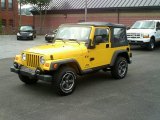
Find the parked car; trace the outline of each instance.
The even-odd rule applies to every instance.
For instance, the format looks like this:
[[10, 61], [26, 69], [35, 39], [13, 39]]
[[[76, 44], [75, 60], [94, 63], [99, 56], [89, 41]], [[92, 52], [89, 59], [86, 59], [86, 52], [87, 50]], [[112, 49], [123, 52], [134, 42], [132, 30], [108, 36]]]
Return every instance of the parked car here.
[[48, 43], [52, 42], [57, 32], [57, 29], [55, 30], [50, 33], [45, 35], [45, 41], [50, 42]]
[[17, 34], [17, 40], [24, 39], [29, 39], [34, 40], [32, 39], [36, 38], [36, 31], [33, 26], [27, 25], [23, 26], [22, 25], [19, 29], [18, 33]]
[[160, 20], [142, 20], [140, 21], [136, 21], [128, 31], [127, 29], [127, 36], [128, 40], [131, 45], [140, 45], [142, 47], [148, 48], [149, 50], [153, 50], [155, 47], [155, 43], [159, 41], [160, 41]]

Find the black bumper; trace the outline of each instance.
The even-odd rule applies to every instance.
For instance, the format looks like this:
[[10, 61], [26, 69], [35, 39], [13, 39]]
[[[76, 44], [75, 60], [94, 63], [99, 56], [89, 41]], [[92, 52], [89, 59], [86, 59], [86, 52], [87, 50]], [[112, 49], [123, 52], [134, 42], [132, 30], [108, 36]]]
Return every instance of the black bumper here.
[[33, 39], [33, 36], [17, 36], [17, 39], [23, 39], [24, 40]]
[[140, 45], [145, 46], [143, 45], [148, 45], [148, 42], [138, 41], [129, 41], [129, 44], [132, 45]]
[[12, 72], [26, 76], [28, 76], [30, 78], [36, 78], [40, 80], [47, 81], [52, 81], [52, 79], [53, 79], [51, 75], [47, 75], [41, 74], [31, 73], [23, 71], [14, 67], [11, 67], [10, 70]]
[[45, 37], [45, 41], [49, 42], [53, 42], [53, 39], [55, 38], [51, 37]]

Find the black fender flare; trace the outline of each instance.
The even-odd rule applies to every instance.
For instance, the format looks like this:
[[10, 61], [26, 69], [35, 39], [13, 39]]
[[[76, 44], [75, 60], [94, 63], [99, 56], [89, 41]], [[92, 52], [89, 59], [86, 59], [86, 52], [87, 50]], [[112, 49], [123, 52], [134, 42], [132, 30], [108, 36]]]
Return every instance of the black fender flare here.
[[[81, 68], [79, 64], [76, 60], [72, 59], [65, 59], [67, 60], [63, 60], [52, 62], [50, 66], [50, 70], [53, 71], [57, 70], [59, 68], [63, 65], [70, 66], [74, 68], [76, 68], [76, 72], [79, 73], [81, 72]], [[55, 69], [54, 66], [56, 63], [57, 65], [57, 66]]]
[[110, 66], [114, 66], [114, 64], [118, 56], [122, 56], [126, 58], [129, 64], [130, 63], [131, 63], [129, 55], [127, 50], [117, 50], [119, 51], [115, 51], [112, 57], [111, 61]]

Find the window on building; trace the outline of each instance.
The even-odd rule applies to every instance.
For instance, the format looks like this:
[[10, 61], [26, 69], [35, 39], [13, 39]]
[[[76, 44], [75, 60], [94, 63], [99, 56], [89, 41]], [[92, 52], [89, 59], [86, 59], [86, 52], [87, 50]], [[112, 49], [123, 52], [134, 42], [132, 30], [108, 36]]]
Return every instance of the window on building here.
[[8, 0], [8, 7], [9, 9], [13, 9], [13, 0]]
[[2, 27], [6, 27], [7, 25], [6, 19], [2, 19]]
[[13, 8], [13, 0], [8, 0], [8, 8], [11, 9]]
[[10, 27], [14, 27], [14, 23], [12, 19], [9, 20], [9, 25]]
[[1, 9], [6, 9], [6, 0], [1, 0]]

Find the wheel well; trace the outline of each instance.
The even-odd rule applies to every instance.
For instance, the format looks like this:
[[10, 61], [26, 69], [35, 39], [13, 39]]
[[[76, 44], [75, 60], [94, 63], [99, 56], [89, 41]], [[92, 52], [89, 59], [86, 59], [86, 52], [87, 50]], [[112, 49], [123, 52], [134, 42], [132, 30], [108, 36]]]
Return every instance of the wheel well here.
[[128, 53], [124, 52], [122, 53], [120, 53], [116, 56], [119, 57], [123, 57], [127, 59], [128, 63], [130, 62], [129, 59]]
[[152, 38], [155, 42], [155, 36], [151, 36], [151, 40]]
[[80, 71], [80, 67], [76, 64], [78, 63], [72, 62], [68, 62], [70, 63], [65, 63], [60, 65], [59, 67], [60, 69], [63, 65], [64, 68], [64, 66], [73, 68], [76, 72], [78, 74], [79, 74], [81, 70]]

